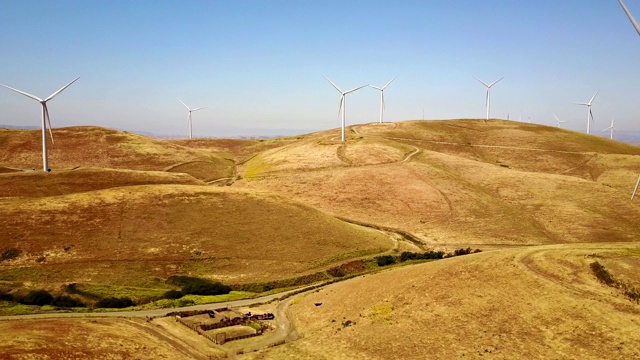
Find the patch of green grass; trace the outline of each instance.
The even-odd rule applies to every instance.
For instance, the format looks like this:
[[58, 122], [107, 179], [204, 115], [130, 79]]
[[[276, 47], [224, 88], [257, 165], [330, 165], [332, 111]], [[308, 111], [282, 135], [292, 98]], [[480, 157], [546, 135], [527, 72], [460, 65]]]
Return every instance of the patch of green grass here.
[[111, 297], [128, 297], [133, 299], [156, 298], [160, 298], [167, 291], [173, 289], [173, 287], [169, 285], [165, 285], [157, 284], [163, 287], [153, 288], [129, 287], [124, 286], [97, 284], [79, 284], [77, 287], [84, 292], [96, 295], [102, 298]]
[[37, 267], [20, 267], [18, 268], [13, 268], [0, 272], [0, 281], [20, 281], [18, 282], [27, 281], [38, 281], [41, 275], [41, 270]]
[[640, 256], [640, 248], [628, 248], [630, 249], [625, 249], [620, 251], [623, 255], [630, 256]]
[[258, 297], [256, 293], [244, 291], [231, 291], [230, 293], [222, 295], [210, 295], [206, 296], [202, 295], [187, 295], [181, 298], [188, 301], [192, 301], [196, 305], [200, 304], [215, 303], [246, 299]]

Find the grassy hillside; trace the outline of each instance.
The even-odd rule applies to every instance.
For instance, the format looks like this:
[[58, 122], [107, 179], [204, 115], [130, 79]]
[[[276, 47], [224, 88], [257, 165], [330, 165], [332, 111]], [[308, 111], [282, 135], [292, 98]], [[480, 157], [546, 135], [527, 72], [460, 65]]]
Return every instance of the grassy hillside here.
[[393, 245], [389, 239], [380, 233], [345, 223], [309, 207], [270, 195], [210, 187], [183, 185], [147, 185], [124, 187], [40, 198], [11, 198], [0, 201], [0, 250], [16, 248], [22, 251], [17, 259], [0, 262], [0, 279], [17, 284], [28, 282], [29, 286], [56, 289], [62, 284], [70, 282], [135, 286], [152, 286], [174, 274], [210, 277], [232, 283], [280, 279], [295, 276], [346, 259], [389, 250]]
[[459, 120], [455, 121], [419, 121], [385, 124], [356, 125], [349, 129], [347, 143], [343, 145], [327, 132], [260, 153], [241, 167], [238, 173], [245, 179], [234, 186], [276, 192], [334, 214], [372, 223], [401, 228], [416, 234], [433, 247], [445, 247], [452, 244], [542, 244], [550, 243], [628, 241], [635, 240], [640, 229], [640, 204], [628, 201], [640, 168], [640, 148], [595, 136], [544, 126], [503, 121]]
[[144, 171], [113, 169], [85, 168], [79, 168], [75, 170], [63, 170], [47, 173], [41, 171], [19, 172], [0, 174], [0, 198], [23, 197], [47, 197], [119, 187], [150, 184], [169, 184], [202, 185], [205, 183], [183, 173], [171, 173], [156, 171]]
[[292, 305], [291, 311], [300, 340], [243, 358], [294, 359], [387, 359], [520, 358], [626, 359], [640, 357], [639, 305], [620, 292], [599, 282], [589, 265], [595, 261], [602, 263], [615, 277], [628, 282], [640, 290], [640, 278], [637, 271], [628, 271], [630, 266], [636, 269], [640, 266], [637, 245], [607, 244], [551, 246], [497, 251], [453, 258], [358, 278], [332, 285], [309, 295]]
[[[162, 170], [168, 167], [187, 162], [198, 161], [209, 161], [212, 157], [216, 160], [221, 157], [210, 151], [189, 148], [166, 141], [152, 139], [147, 137], [127, 132], [91, 126], [53, 129], [55, 144], [49, 143], [49, 160], [50, 166], [54, 171], [79, 167], [91, 167], [112, 168], [136, 170]], [[0, 162], [3, 166], [24, 169], [34, 169], [38, 170], [42, 169], [41, 134], [40, 130], [12, 130], [0, 129]]]

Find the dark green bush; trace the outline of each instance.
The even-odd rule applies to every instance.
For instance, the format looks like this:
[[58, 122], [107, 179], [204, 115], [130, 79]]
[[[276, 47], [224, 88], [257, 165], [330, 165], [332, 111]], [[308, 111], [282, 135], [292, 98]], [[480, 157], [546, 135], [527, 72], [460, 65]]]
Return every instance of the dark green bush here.
[[134, 305], [133, 301], [127, 297], [110, 297], [108, 298], [104, 298], [98, 301], [95, 305], [96, 308], [123, 308], [130, 307]]
[[86, 305], [81, 301], [75, 298], [65, 295], [59, 295], [55, 297], [54, 297], [52, 301], [51, 300], [51, 305], [59, 307], [65, 307], [69, 308], [76, 307], [85, 307]]
[[394, 257], [390, 255], [382, 255], [384, 256], [379, 256], [375, 258], [377, 263], [379, 267], [390, 265], [395, 263], [396, 261], [395, 257]]
[[7, 290], [0, 288], [0, 301], [14, 301], [14, 298], [12, 294]]
[[15, 248], [10, 248], [2, 252], [2, 254], [0, 256], [0, 261], [9, 260], [13, 259], [19, 256], [21, 252], [19, 249]]
[[44, 290], [33, 290], [23, 297], [19, 299], [19, 302], [26, 305], [36, 305], [40, 306], [47, 305], [51, 304], [53, 297], [48, 291]]
[[181, 287], [181, 291], [183, 294], [206, 295], [215, 295], [228, 294], [232, 288], [217, 281], [192, 277], [182, 276], [172, 276], [167, 281], [169, 284]]
[[76, 283], [72, 283], [65, 286], [64, 291], [69, 294], [74, 294], [79, 295], [86, 298], [94, 300], [98, 300], [101, 298], [99, 295], [84, 291], [78, 288]]
[[591, 263], [590, 266], [592, 270], [598, 279], [600, 281], [609, 286], [615, 287], [617, 285], [615, 280], [611, 274], [607, 271], [603, 265], [596, 261], [596, 262]]
[[184, 296], [184, 295], [181, 291], [177, 290], [170, 290], [166, 292], [165, 292], [163, 296], [163, 298], [168, 299], [178, 299]]

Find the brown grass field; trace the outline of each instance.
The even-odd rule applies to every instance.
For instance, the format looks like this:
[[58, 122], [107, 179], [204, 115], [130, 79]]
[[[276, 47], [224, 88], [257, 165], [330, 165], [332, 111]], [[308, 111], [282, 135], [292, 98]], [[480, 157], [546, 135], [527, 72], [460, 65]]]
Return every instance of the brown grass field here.
[[636, 272], [640, 264], [638, 244], [571, 244], [501, 250], [442, 260], [358, 278], [329, 286], [302, 298], [289, 309], [301, 339], [280, 347], [244, 356], [249, 359], [459, 359], [473, 358], [520, 359], [634, 359], [640, 357], [640, 305], [623, 296], [620, 292], [598, 282], [588, 265], [597, 260], [605, 265], [615, 276], [627, 279], [640, 289], [640, 273]]
[[16, 198], [0, 201], [0, 227], [3, 231], [3, 248], [15, 247], [23, 251], [19, 258], [0, 264], [0, 280], [54, 289], [71, 282], [137, 286], [143, 287], [174, 274], [211, 277], [228, 282], [237, 283], [287, 278], [329, 265], [333, 262], [389, 250], [393, 245], [392, 241], [377, 232], [339, 221], [312, 208], [275, 196], [213, 187], [186, 185], [146, 185], [124, 187], [43, 198]]
[[[448, 359], [455, 358], [640, 359], [640, 305], [597, 280], [588, 265], [597, 259], [618, 279], [640, 288], [640, 197], [629, 199], [640, 170], [640, 147], [552, 127], [506, 121], [454, 120], [355, 125], [348, 128], [346, 145], [339, 141], [339, 129], [294, 137], [266, 140], [193, 139], [187, 140], [157, 140], [120, 131], [94, 127], [54, 129], [55, 141], [50, 153], [51, 174], [41, 172], [40, 131], [0, 130], [0, 251], [14, 247], [22, 251], [17, 258], [0, 262], [0, 287], [22, 292], [40, 287], [57, 293], [68, 282], [89, 286], [134, 287], [162, 293], [167, 288], [163, 281], [170, 275], [192, 275], [236, 283], [277, 280], [312, 273], [355, 258], [391, 251], [397, 244], [380, 232], [340, 221], [336, 217], [403, 230], [417, 236], [427, 248], [446, 251], [469, 246], [491, 251], [394, 269], [334, 284], [296, 300], [289, 310], [301, 339], [277, 347], [239, 357], [254, 359]], [[0, 321], [0, 358], [27, 359], [48, 355], [51, 359], [82, 358], [203, 358], [204, 354], [218, 354], [183, 332], [170, 326], [153, 327], [124, 320], [69, 320]], [[70, 329], [61, 343], [53, 343], [47, 329], [59, 326]], [[100, 355], [116, 326], [124, 330], [113, 338], [116, 356]], [[129, 332], [136, 343], [156, 350], [146, 351], [125, 338]], [[78, 356], [66, 352], [61, 344], [77, 350]]]

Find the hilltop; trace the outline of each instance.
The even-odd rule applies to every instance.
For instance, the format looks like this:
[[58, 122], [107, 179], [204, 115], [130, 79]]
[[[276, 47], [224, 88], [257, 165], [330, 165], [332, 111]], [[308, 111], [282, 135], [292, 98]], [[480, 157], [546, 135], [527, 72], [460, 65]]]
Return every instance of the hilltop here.
[[344, 145], [338, 140], [339, 132], [321, 133], [260, 153], [242, 166], [238, 172], [244, 179], [235, 186], [274, 192], [285, 195], [333, 214], [365, 222], [400, 228], [418, 235], [425, 243], [435, 247], [470, 244], [519, 245], [576, 242], [631, 241], [638, 239], [640, 206], [628, 200], [640, 168], [640, 148], [603, 138], [551, 127], [506, 121], [457, 120], [453, 121], [412, 121], [399, 123], [354, 125], [348, 129], [348, 141]]

